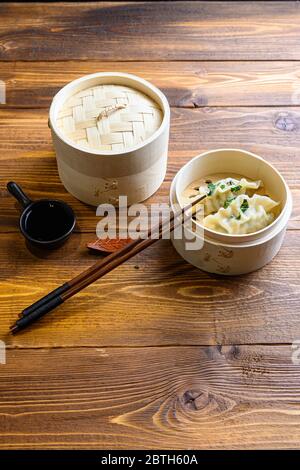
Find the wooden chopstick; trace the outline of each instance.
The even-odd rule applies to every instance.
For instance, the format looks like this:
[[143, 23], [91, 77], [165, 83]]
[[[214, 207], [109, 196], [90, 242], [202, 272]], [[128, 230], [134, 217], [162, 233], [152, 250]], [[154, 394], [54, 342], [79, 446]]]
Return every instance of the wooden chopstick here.
[[[102, 259], [95, 263], [89, 268], [79, 274], [69, 281], [63, 284], [46, 295], [31, 305], [27, 307], [21, 312], [20, 311], [19, 317], [22, 317], [31, 313], [40, 307], [67, 291], [88, 276], [98, 271], [98, 269], [103, 267], [108, 264], [122, 253], [130, 250], [140, 243], [141, 239], [134, 240], [123, 248], [122, 251], [119, 250], [110, 254], [111, 255], [106, 256], [104, 260]], [[186, 210], [186, 206], [176, 214], [172, 213], [170, 219], [170, 223], [175, 219], [173, 218], [182, 215]], [[149, 238], [152, 232], [158, 231], [160, 227], [163, 222], [160, 222], [154, 229], [150, 228], [145, 238]], [[197, 203], [203, 199], [203, 195], [201, 197], [194, 200], [194, 202], [191, 202], [190, 207], [196, 207]]]
[[[97, 262], [89, 268], [70, 280], [27, 308], [23, 310], [22, 315], [11, 328], [11, 332], [15, 333], [24, 328], [55, 308], [66, 300], [74, 295], [112, 270], [138, 253], [154, 243], [163, 236], [167, 229], [172, 231], [183, 223], [182, 219], [177, 223], [173, 221], [184, 214], [188, 208], [192, 208], [191, 213], [186, 216], [185, 220], [188, 220], [197, 212], [196, 207], [208, 194], [203, 194], [175, 214], [172, 214], [170, 220], [160, 222], [154, 229], [149, 229], [145, 238], [138, 238], [119, 250], [110, 254], [103, 260]], [[159, 238], [150, 238], [150, 234], [157, 230]]]
[[[38, 308], [47, 303], [51, 300], [69, 290], [69, 289], [88, 276], [98, 271], [98, 269], [103, 267], [108, 264], [119, 255], [119, 253], [131, 250], [135, 246], [140, 243], [141, 239], [136, 239], [129, 243], [121, 250], [118, 250], [105, 257], [106, 258], [95, 263], [89, 268], [73, 278], [69, 281], [63, 284], [46, 295], [20, 312], [19, 317], [22, 317], [31, 313]], [[158, 231], [163, 221], [154, 228], [150, 228], [145, 238], [149, 238], [152, 232]], [[170, 223], [175, 219], [173, 218], [178, 216], [183, 214], [186, 208], [182, 208], [176, 215], [172, 213], [170, 219]], [[197, 203], [196, 201], [189, 206], [194, 207]]]

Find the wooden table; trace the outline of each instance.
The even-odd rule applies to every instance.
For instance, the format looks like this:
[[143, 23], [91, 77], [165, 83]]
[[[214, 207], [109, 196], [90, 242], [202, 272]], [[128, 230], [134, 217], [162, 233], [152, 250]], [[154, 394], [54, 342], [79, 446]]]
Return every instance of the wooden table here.
[[[139, 3], [42, 4], [0, 4], [0, 77], [7, 85], [7, 103], [0, 108], [1, 207], [0, 244], [1, 283], [0, 290], [0, 337], [7, 345], [7, 365], [0, 365], [0, 449], [88, 448], [109, 449], [144, 448], [298, 448], [300, 441], [300, 366], [292, 363], [292, 343], [300, 338], [300, 205], [299, 201], [300, 185], [300, 4], [296, 2], [171, 2], [163, 4]], [[168, 173], [162, 187], [148, 202], [167, 202], [170, 182], [180, 167], [192, 157], [205, 150], [221, 147], [240, 147], [257, 153], [273, 163], [286, 179], [294, 196], [294, 208], [283, 248], [271, 264], [251, 275], [228, 278], [206, 274], [194, 268], [179, 257], [168, 241], [161, 241], [87, 289], [27, 331], [13, 337], [7, 331], [21, 309], [93, 263], [98, 256], [86, 250], [86, 243], [94, 239], [97, 219], [94, 209], [81, 203], [66, 192], [59, 179], [47, 121], [48, 110], [52, 97], [66, 83], [84, 74], [110, 70], [131, 72], [151, 81], [166, 93], [172, 107]], [[12, 179], [20, 183], [32, 198], [47, 197], [61, 198], [73, 205], [78, 217], [77, 231], [60, 250], [44, 254], [28, 250], [18, 229], [18, 207], [5, 189], [6, 182]]]

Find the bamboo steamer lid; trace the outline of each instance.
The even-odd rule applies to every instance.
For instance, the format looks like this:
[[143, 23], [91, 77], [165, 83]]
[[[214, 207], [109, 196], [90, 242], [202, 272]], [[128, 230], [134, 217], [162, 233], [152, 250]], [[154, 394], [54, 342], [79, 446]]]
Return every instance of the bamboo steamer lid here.
[[86, 88], [70, 96], [64, 103], [58, 113], [56, 123], [63, 135], [82, 148], [102, 151], [115, 152], [127, 150], [141, 143], [150, 137], [160, 128], [163, 118], [163, 114], [159, 105], [150, 97], [144, 93], [129, 86], [114, 84], [103, 84]]
[[98, 73], [83, 76], [65, 85], [54, 97], [49, 111], [49, 124], [56, 156], [59, 176], [67, 191], [85, 203], [96, 206], [105, 203], [117, 205], [120, 196], [126, 196], [128, 205], [140, 202], [148, 198], [159, 188], [166, 174], [170, 123], [170, 109], [167, 99], [163, 93], [151, 83], [137, 76], [120, 72], [97, 72]]

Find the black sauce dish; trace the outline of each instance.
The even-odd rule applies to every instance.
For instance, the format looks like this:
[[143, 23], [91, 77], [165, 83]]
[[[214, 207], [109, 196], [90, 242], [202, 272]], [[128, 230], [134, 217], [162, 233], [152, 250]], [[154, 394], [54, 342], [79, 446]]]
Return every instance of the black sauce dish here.
[[20, 229], [23, 235], [30, 244], [42, 248], [53, 249], [59, 247], [66, 241], [73, 231], [76, 223], [76, 218], [72, 208], [64, 202], [59, 200], [46, 199], [42, 199], [35, 201], [30, 200], [20, 187], [14, 182], [8, 182], [7, 187], [10, 194], [16, 198], [23, 208], [19, 222]]

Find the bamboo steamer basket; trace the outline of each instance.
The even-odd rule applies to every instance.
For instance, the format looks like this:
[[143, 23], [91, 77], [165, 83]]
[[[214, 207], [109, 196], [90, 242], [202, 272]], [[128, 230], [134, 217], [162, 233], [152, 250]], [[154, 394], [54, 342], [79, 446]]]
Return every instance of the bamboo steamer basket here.
[[187, 261], [198, 268], [211, 273], [227, 275], [236, 275], [245, 274], [259, 269], [271, 261], [279, 251], [282, 244], [292, 209], [292, 200], [291, 193], [281, 174], [271, 165], [266, 161], [253, 153], [238, 149], [217, 149], [199, 155], [187, 163], [177, 174], [172, 183], [170, 193], [170, 199], [173, 210], [178, 210], [178, 205], [183, 206], [182, 193], [187, 186], [198, 178], [218, 173], [239, 174], [254, 180], [262, 180], [267, 188], [271, 191], [273, 198], [281, 203], [281, 211], [277, 218], [269, 225], [263, 229], [253, 233], [240, 235], [232, 235], [216, 232], [205, 227], [199, 222], [192, 222], [197, 228], [196, 239], [201, 242], [195, 250], [187, 248], [187, 242], [191, 240], [193, 228], [187, 228], [181, 239], [172, 238], [172, 243], [179, 254]]
[[49, 121], [53, 143], [56, 153], [59, 175], [67, 191], [83, 202], [96, 206], [102, 203], [117, 205], [119, 196], [127, 195], [129, 205], [149, 198], [160, 186], [166, 174], [170, 119], [170, 110], [168, 102], [163, 93], [150, 83], [134, 75], [114, 72], [106, 72], [84, 76], [68, 84], [57, 93], [53, 100], [50, 108]]

